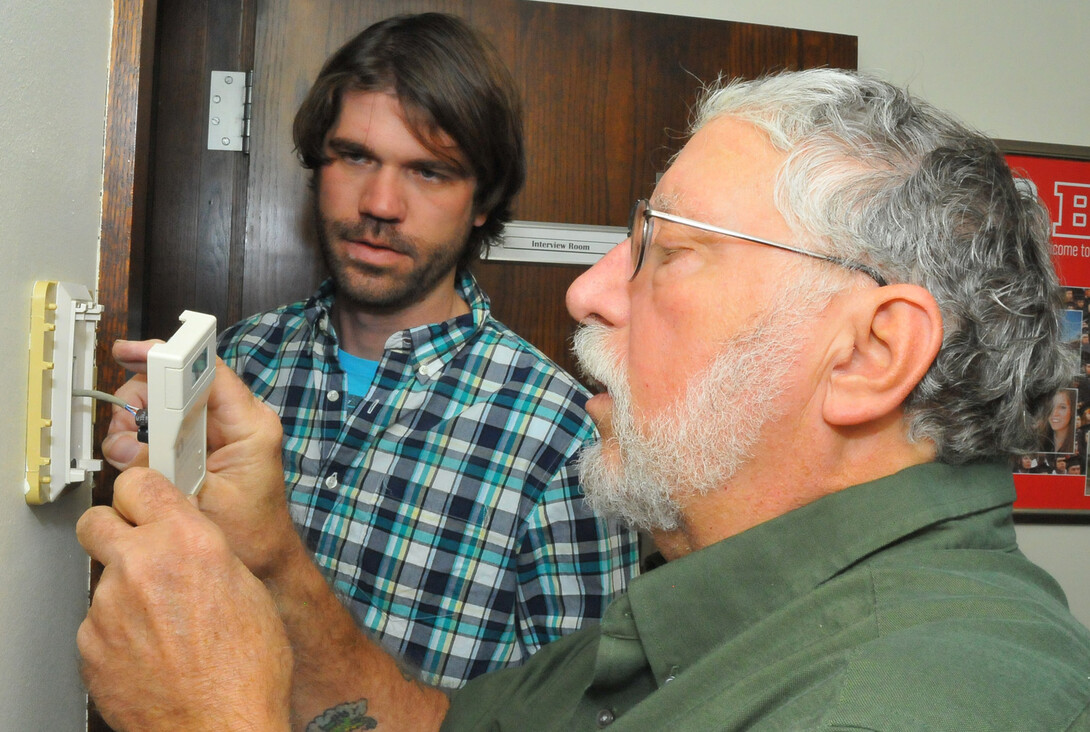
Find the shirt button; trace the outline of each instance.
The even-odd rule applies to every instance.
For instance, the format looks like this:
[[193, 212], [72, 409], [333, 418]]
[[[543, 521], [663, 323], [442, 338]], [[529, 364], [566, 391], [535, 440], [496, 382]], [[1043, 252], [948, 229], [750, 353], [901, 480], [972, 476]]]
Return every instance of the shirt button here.
[[332, 474], [326, 477], [325, 484], [328, 488], [335, 488], [338, 484], [338, 480], [336, 474]]
[[675, 679], [680, 667], [677, 665], [673, 665], [670, 670], [668, 676], [664, 679], [663, 683], [667, 684], [671, 682]]
[[615, 721], [615, 715], [613, 711], [609, 709], [603, 709], [598, 712], [596, 722], [599, 729], [607, 727]]
[[327, 393], [327, 397], [329, 401], [334, 402], [338, 401], [340, 398], [340, 393], [336, 390], [331, 390]]

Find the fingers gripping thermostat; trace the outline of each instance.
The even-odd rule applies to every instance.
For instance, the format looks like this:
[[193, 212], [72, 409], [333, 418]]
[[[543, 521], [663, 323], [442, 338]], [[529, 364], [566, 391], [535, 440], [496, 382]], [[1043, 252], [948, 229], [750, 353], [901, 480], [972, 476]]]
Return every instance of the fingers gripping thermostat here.
[[204, 482], [207, 439], [206, 422], [208, 396], [215, 372], [216, 318], [210, 315], [186, 310], [178, 318], [183, 323], [166, 343], [156, 344], [149, 350], [147, 360], [148, 405], [147, 410], [149, 466], [161, 472], [186, 494], [195, 494]]

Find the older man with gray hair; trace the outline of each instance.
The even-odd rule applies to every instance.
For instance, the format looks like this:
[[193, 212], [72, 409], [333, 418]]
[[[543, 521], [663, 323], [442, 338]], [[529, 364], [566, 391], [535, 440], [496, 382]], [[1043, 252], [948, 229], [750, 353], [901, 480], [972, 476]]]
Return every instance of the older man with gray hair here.
[[[729, 83], [708, 92], [698, 112], [691, 138], [632, 218], [629, 238], [571, 286], [567, 307], [584, 326], [575, 344], [580, 360], [605, 389], [587, 404], [603, 439], [582, 456], [582, 482], [591, 505], [651, 531], [669, 563], [641, 577], [610, 607], [602, 623], [548, 645], [523, 667], [484, 675], [448, 697], [415, 681], [353, 627], [295, 537], [282, 505], [275, 422], [222, 367], [211, 398], [212, 474], [200, 502], [234, 510], [219, 529], [154, 473], [131, 469], [118, 480], [114, 508], [94, 507], [78, 525], [80, 540], [106, 568], [79, 640], [90, 690], [110, 722], [127, 729], [280, 728], [425, 730], [932, 729], [1050, 730], [1090, 728], [1090, 633], [1071, 616], [1058, 584], [1017, 550], [1008, 456], [1035, 450], [1051, 395], [1074, 376], [1074, 355], [1061, 338], [1059, 285], [1049, 259], [1047, 213], [1019, 187], [994, 143], [903, 91], [866, 75], [822, 69]], [[139, 361], [144, 347], [125, 343], [114, 350], [126, 361]]]

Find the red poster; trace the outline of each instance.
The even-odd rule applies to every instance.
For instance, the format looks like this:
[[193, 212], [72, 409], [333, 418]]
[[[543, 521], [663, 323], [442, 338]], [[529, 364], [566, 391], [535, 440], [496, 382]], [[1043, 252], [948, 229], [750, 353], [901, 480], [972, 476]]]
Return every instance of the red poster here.
[[1090, 443], [1090, 149], [1001, 142], [1012, 169], [1032, 182], [1049, 211], [1052, 224], [1052, 255], [1063, 289], [1066, 307], [1064, 321], [1065, 335], [1081, 353], [1081, 367], [1075, 380], [1055, 396], [1047, 419], [1045, 444], [1040, 453], [1020, 456], [1013, 466], [1018, 497], [1014, 507], [1022, 511], [1047, 512], [1090, 510], [1090, 492], [1087, 485], [1087, 459]]

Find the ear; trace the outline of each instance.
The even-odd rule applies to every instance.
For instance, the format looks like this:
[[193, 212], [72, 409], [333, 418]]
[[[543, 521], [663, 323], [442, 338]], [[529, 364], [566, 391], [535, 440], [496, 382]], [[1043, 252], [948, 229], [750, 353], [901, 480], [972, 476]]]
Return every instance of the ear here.
[[838, 333], [823, 403], [823, 416], [829, 424], [840, 426], [857, 425], [880, 419], [896, 411], [923, 377], [938, 353], [942, 340], [942, 318], [937, 303], [927, 290], [916, 285], [900, 284], [855, 292], [846, 306], [847, 314], [843, 329]]

